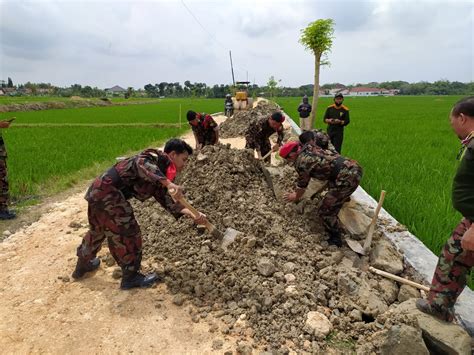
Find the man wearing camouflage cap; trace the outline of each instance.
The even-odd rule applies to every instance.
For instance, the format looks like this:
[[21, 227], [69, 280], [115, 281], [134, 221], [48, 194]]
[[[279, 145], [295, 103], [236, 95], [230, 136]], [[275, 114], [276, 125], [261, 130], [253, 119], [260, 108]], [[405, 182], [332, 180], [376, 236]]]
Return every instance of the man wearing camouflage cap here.
[[297, 202], [303, 195], [308, 185], [311, 178], [315, 178], [319, 180], [328, 182], [328, 190], [321, 202], [318, 213], [322, 220], [325, 228], [329, 235], [328, 244], [340, 247], [342, 246], [340, 222], [338, 218], [338, 214], [344, 203], [358, 187], [362, 176], [362, 169], [356, 161], [341, 156], [334, 150], [321, 148], [320, 146], [307, 143], [303, 146], [297, 142], [288, 142], [280, 148], [280, 156], [286, 160], [294, 162], [294, 166], [298, 174], [296, 185], [296, 191], [284, 194], [284, 200], [288, 202]]

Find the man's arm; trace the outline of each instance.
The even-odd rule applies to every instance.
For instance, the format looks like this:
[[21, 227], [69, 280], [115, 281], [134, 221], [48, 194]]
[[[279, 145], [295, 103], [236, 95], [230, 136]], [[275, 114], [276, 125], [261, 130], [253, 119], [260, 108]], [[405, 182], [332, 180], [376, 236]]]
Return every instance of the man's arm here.
[[329, 108], [327, 108], [325, 112], [324, 119], [323, 121], [327, 124], [332, 124], [334, 119], [330, 118], [329, 112]]
[[347, 110], [344, 116], [344, 124], [342, 125], [346, 126], [350, 123], [349, 110]]

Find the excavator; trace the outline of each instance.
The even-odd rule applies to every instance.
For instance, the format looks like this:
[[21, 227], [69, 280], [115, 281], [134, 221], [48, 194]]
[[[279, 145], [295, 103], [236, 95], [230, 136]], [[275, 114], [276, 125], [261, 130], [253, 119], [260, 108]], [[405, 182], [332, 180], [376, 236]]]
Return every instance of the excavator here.
[[235, 94], [232, 98], [234, 110], [245, 110], [253, 108], [253, 99], [249, 97], [248, 90], [250, 82], [248, 81], [238, 81], [236, 82], [234, 78], [234, 74], [231, 51], [229, 51], [231, 68], [232, 73], [233, 85], [233, 89], [235, 90]]

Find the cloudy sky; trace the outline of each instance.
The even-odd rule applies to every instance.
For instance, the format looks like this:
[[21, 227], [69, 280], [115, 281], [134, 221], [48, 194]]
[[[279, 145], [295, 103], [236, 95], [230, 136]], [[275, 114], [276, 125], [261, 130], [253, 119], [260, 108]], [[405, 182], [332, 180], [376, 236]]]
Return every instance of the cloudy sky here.
[[295, 86], [313, 83], [313, 55], [299, 43], [300, 31], [313, 21], [320, 18], [331, 18], [335, 20], [335, 38], [329, 58], [332, 66], [322, 68], [321, 83], [338, 82], [349, 84], [374, 81], [401, 80], [412, 82], [445, 79], [465, 82], [474, 81], [474, 2], [461, 0], [330, 0], [287, 1], [269, 0], [206, 1], [192, 0], [57, 0], [0, 0], [0, 79], [12, 78], [14, 83], [35, 82], [49, 82], [56, 85], [67, 86], [75, 83], [103, 88], [116, 85], [139, 88], [149, 83], [185, 81], [204, 82], [209, 85], [232, 82], [228, 50], [232, 50], [236, 80], [249, 80], [263, 86], [271, 75], [281, 80], [280, 85]]

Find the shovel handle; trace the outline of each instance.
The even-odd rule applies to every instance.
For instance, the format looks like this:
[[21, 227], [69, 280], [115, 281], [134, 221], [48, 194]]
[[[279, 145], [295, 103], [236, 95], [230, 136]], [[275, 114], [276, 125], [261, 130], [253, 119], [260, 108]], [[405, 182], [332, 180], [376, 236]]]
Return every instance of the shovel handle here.
[[369, 270], [370, 271], [376, 274], [393, 280], [401, 283], [409, 285], [427, 292], [431, 291], [430, 290], [430, 288], [424, 285], [419, 284], [413, 281], [400, 277], [384, 271], [375, 268], [371, 266], [370, 265]]
[[260, 160], [264, 160], [269, 156], [271, 155], [272, 151], [271, 149], [266, 155], [265, 153], [265, 157], [264, 155]]
[[380, 196], [378, 203], [373, 216], [365, 242], [363, 247], [365, 252], [366, 252], [370, 249], [375, 226], [378, 216], [379, 213], [383, 204], [386, 192], [385, 190], [382, 190]]
[[[199, 217], [200, 213], [197, 209], [190, 204], [184, 197], [181, 197], [176, 200], [191, 212], [195, 218]], [[214, 229], [215, 231], [215, 226], [208, 221], [207, 221], [205, 225], [205, 226], [211, 233]], [[176, 193], [176, 190], [172, 188], [173, 189], [169, 189], [169, 193], [173, 198]]]

